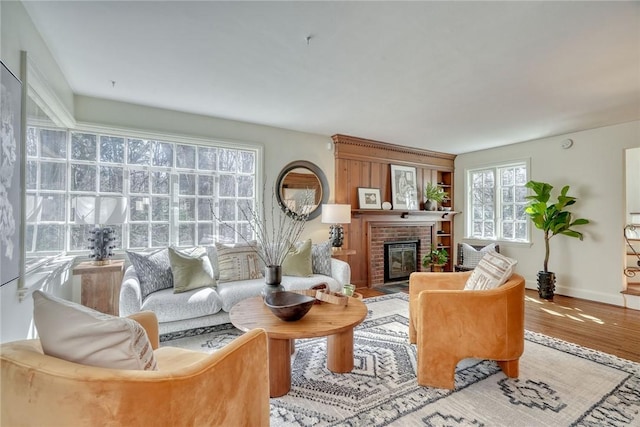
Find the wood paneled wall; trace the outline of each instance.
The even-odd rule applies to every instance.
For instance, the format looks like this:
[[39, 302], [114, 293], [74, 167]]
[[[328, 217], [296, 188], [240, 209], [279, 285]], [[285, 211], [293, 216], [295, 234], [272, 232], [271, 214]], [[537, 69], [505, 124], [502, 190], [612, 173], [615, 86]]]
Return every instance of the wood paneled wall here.
[[[351, 204], [353, 210], [359, 209], [357, 187], [380, 188], [382, 201], [391, 201], [391, 188], [390, 165], [416, 166], [420, 208], [423, 208], [423, 189], [427, 182], [437, 182], [442, 172], [453, 173], [455, 155], [427, 150], [405, 147], [393, 144], [338, 134], [333, 136], [335, 160], [335, 203]], [[350, 224], [344, 226], [345, 232], [344, 248], [355, 249], [357, 254], [349, 257], [352, 273], [352, 283], [359, 287], [370, 286], [368, 278], [367, 225], [362, 216], [354, 215]], [[451, 187], [449, 197], [453, 200], [453, 187]], [[401, 214], [395, 211], [399, 220]], [[389, 212], [393, 217], [394, 211]]]

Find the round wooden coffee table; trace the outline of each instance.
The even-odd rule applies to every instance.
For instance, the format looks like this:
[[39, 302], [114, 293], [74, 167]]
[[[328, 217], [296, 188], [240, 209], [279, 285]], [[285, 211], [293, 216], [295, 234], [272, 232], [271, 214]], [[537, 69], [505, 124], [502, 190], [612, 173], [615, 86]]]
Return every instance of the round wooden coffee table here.
[[230, 319], [233, 325], [244, 332], [258, 327], [267, 331], [269, 342], [270, 397], [277, 397], [287, 394], [291, 387], [291, 366], [292, 340], [297, 339], [327, 336], [327, 368], [333, 372], [340, 373], [350, 372], [354, 367], [353, 350], [353, 328], [363, 321], [367, 314], [367, 307], [362, 301], [355, 298], [349, 298], [347, 307], [328, 303], [315, 304], [302, 320], [291, 322], [285, 322], [276, 317], [263, 302], [262, 297], [254, 297], [240, 301], [230, 310]]

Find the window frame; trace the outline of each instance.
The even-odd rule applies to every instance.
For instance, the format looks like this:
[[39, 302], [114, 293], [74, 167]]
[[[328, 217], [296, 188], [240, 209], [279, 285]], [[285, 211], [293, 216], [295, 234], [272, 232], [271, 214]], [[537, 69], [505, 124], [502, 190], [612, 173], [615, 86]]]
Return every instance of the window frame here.
[[[264, 187], [264, 145], [257, 143], [219, 140], [212, 138], [198, 138], [172, 134], [166, 134], [88, 124], [77, 124], [72, 128], [41, 126], [37, 123], [30, 123], [27, 127], [50, 128], [66, 132], [66, 144], [67, 154], [64, 159], [58, 159], [66, 165], [66, 184], [63, 193], [65, 197], [65, 218], [63, 222], [64, 228], [63, 249], [59, 251], [28, 251], [25, 243], [25, 259], [43, 255], [49, 259], [67, 255], [78, 256], [89, 250], [72, 248], [72, 228], [74, 224], [70, 218], [73, 195], [109, 194], [100, 191], [100, 171], [103, 166], [123, 167], [122, 195], [128, 198], [133, 197], [129, 190], [129, 171], [137, 169], [146, 171], [149, 175], [149, 187], [154, 172], [169, 172], [169, 220], [164, 222], [169, 226], [169, 244], [179, 245], [179, 224], [193, 223], [194, 230], [205, 221], [215, 222], [214, 218], [202, 220], [184, 221], [179, 219], [178, 210], [180, 198], [178, 179], [181, 174], [192, 174], [196, 182], [195, 194], [184, 196], [197, 202], [202, 197], [198, 192], [197, 181], [199, 176], [214, 176], [214, 181], [227, 172], [220, 170], [212, 171], [199, 169], [197, 163], [193, 169], [179, 168], [176, 162], [176, 151], [178, 146], [191, 146], [197, 151], [199, 147], [247, 151], [252, 152], [255, 161], [253, 173], [247, 173], [254, 181], [253, 195], [249, 197], [241, 197], [237, 193], [234, 200], [243, 200], [250, 199], [255, 201], [256, 206], [262, 206], [263, 196], [259, 189]], [[172, 144], [174, 150], [172, 162], [172, 166], [139, 165], [129, 164], [126, 150], [127, 140], [138, 139]], [[71, 183], [71, 167], [75, 164], [88, 164], [95, 165], [97, 182], [94, 191], [73, 190]], [[74, 133], [96, 134], [96, 158], [91, 160], [72, 159], [71, 145]], [[125, 138], [125, 157], [122, 163], [103, 162], [99, 154], [101, 136]], [[130, 248], [128, 230], [132, 222], [127, 214], [127, 222], [122, 227], [122, 237], [118, 239], [116, 253], [121, 253]], [[132, 247], [131, 250], [144, 250], [155, 247], [149, 235], [146, 247]], [[43, 191], [40, 187], [40, 169], [38, 165], [36, 189], [37, 194]], [[151, 230], [151, 225], [157, 222], [153, 220], [150, 211], [147, 220], [143, 221]], [[38, 149], [37, 158], [29, 156], [28, 160], [45, 161]], [[239, 171], [234, 171], [234, 176], [245, 176]], [[214, 237], [219, 234], [214, 225], [213, 230]], [[150, 187], [147, 196], [152, 196], [153, 191]], [[31, 194], [35, 191], [25, 189], [25, 193]], [[236, 216], [236, 222], [243, 222], [240, 218]], [[192, 244], [199, 245], [197, 240]]]
[[[526, 233], [526, 239], [508, 239], [503, 236], [502, 231], [503, 219], [501, 190], [502, 186], [500, 171], [507, 168], [521, 166], [525, 167], [525, 183], [529, 181], [531, 171], [530, 158], [512, 160], [496, 163], [485, 164], [467, 168], [464, 171], [464, 180], [465, 194], [464, 202], [465, 212], [469, 213], [465, 216], [464, 227], [464, 240], [483, 242], [494, 242], [503, 244], [520, 245], [531, 245], [531, 223], [527, 216], [525, 221]], [[473, 191], [472, 174], [483, 171], [493, 171], [494, 175], [494, 183], [493, 206], [494, 238], [473, 236], [473, 230], [474, 217], [473, 212], [474, 205], [473, 200]], [[525, 193], [529, 195], [528, 188]]]

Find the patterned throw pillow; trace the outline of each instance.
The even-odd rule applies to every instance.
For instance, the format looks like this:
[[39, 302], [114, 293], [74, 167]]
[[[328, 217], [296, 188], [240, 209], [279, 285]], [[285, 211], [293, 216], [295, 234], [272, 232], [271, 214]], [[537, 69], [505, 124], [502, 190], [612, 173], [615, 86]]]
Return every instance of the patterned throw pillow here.
[[216, 243], [216, 249], [218, 256], [219, 278], [219, 283], [242, 280], [254, 279], [262, 277], [262, 264], [260, 259], [256, 252], [257, 248], [255, 244], [247, 244], [225, 245], [220, 243]]
[[328, 276], [331, 276], [331, 264], [332, 248], [331, 241], [327, 240], [326, 242], [315, 244], [312, 245], [312, 269], [314, 274], [320, 274]]
[[463, 262], [462, 266], [468, 268], [475, 268], [483, 257], [487, 252], [496, 252], [496, 244], [492, 243], [478, 250], [466, 243], [462, 243]]
[[189, 250], [188, 254], [169, 246], [168, 251], [173, 279], [174, 293], [179, 293], [203, 287], [211, 287], [215, 286], [214, 272], [206, 250], [202, 247]]
[[517, 261], [495, 252], [487, 252], [480, 261], [469, 277], [465, 285], [465, 290], [480, 290], [497, 288], [506, 282], [511, 276]]
[[170, 261], [168, 255], [168, 251], [166, 248], [150, 253], [136, 252], [126, 251], [139, 279], [141, 288], [143, 301], [150, 294], [156, 291], [173, 287], [173, 278]]
[[44, 353], [54, 357], [85, 365], [114, 369], [141, 370], [158, 370], [154, 353], [145, 330], [141, 325], [132, 319], [112, 316], [36, 290], [33, 294], [34, 304], [34, 321]]
[[282, 274], [287, 276], [308, 277], [313, 274], [312, 265], [312, 243], [310, 239], [299, 243], [289, 250], [282, 264]]

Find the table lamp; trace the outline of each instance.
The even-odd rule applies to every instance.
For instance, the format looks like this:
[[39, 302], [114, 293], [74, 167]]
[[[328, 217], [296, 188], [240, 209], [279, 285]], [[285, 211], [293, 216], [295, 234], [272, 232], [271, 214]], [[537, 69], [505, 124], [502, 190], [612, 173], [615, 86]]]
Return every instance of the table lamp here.
[[351, 223], [351, 204], [322, 204], [322, 211], [321, 222], [324, 223], [331, 224], [329, 236], [333, 247], [340, 248], [343, 243], [344, 234], [342, 224], [347, 224]]
[[109, 264], [115, 247], [114, 229], [109, 226], [124, 223], [126, 218], [127, 200], [125, 197], [113, 196], [77, 196], [75, 199], [75, 222], [79, 224], [85, 224], [96, 225], [88, 240], [92, 243], [87, 247], [93, 251], [88, 257], [94, 258], [94, 264], [99, 265]]

